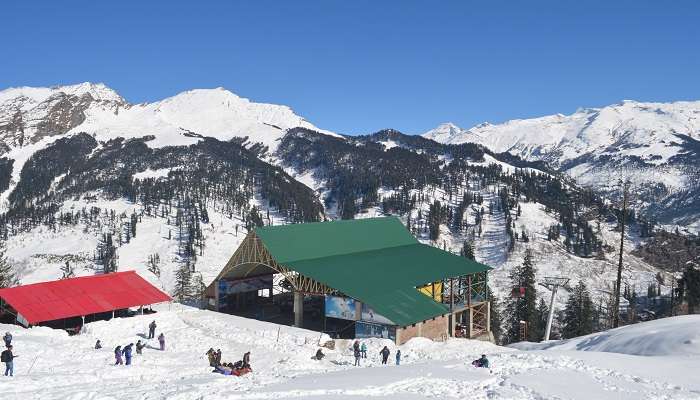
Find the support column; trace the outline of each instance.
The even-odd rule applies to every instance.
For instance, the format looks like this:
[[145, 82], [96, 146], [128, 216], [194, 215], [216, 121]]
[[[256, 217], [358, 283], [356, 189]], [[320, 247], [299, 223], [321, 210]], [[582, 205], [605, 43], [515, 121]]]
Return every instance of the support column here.
[[473, 308], [468, 308], [468, 337], [469, 339], [473, 338]]
[[487, 332], [491, 332], [490, 322], [491, 320], [490, 310], [491, 308], [490, 301], [487, 301], [486, 304], [487, 311], [486, 312], [486, 330]]
[[219, 281], [215, 280], [213, 284], [214, 286], [214, 301], [215, 299], [214, 309], [216, 312], [220, 312], [219, 305], [219, 295], [220, 297], [219, 288]]
[[293, 292], [293, 296], [294, 326], [301, 328], [303, 327], [303, 299], [304, 297], [303, 293], [296, 291]]

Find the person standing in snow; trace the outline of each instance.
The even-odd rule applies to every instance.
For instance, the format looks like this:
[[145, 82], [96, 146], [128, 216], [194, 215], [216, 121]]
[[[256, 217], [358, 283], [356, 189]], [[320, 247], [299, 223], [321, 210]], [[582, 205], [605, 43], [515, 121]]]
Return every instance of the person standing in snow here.
[[101, 341], [98, 339], [95, 344], [94, 348], [97, 350], [101, 349], [102, 347]]
[[363, 342], [362, 341], [360, 348], [362, 358], [365, 359], [367, 358], [367, 347], [365, 343]]
[[127, 365], [131, 365], [133, 343], [128, 344], [130, 345], [125, 346], [123, 350], [123, 354], [125, 359], [125, 364]]
[[160, 333], [159, 337], [158, 335], [158, 339], [160, 346], [160, 350], [163, 351], [165, 350], [165, 338], [163, 333]]
[[144, 347], [145, 349], [145, 344], [138, 340], [135, 346], [136, 348], [136, 352], [138, 355], [142, 355], [142, 351]]
[[355, 366], [360, 366], [361, 351], [359, 347], [360, 346], [353, 346], [353, 350], [355, 361], [354, 367]]
[[380, 351], [380, 355], [382, 356], [382, 364], [387, 364], [388, 358], [390, 354], [390, 351], [387, 346], [383, 346], [385, 347]]
[[396, 360], [396, 365], [400, 365], [401, 355], [401, 351], [402, 350], [398, 349], [395, 356]]
[[12, 336], [10, 333], [11, 332], [6, 332], [3, 338], [5, 345], [6, 348], [8, 348], [11, 346]]
[[242, 367], [245, 368], [250, 368], [250, 352], [246, 352], [243, 356], [243, 358], [242, 363], [243, 363]]
[[149, 325], [149, 330], [148, 339], [152, 339], [155, 338], [155, 331], [157, 326], [155, 320], [153, 320]]
[[13, 377], [13, 362], [14, 358], [19, 357], [12, 353], [12, 349], [13, 349], [12, 345], [8, 345], [6, 350], [3, 351], [0, 355], [0, 361], [5, 363], [5, 371], [4, 375]]
[[114, 350], [115, 360], [115, 364], [113, 365], [123, 365], [122, 356], [122, 350], [121, 346], [117, 346]]

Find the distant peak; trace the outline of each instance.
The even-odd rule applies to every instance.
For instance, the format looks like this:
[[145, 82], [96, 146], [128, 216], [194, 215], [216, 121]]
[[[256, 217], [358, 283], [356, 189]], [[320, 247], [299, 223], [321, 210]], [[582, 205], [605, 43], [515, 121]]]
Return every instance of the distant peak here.
[[451, 122], [442, 123], [435, 128], [423, 134], [430, 137], [435, 136], [450, 136], [458, 134], [462, 132], [462, 128]]
[[102, 101], [110, 101], [122, 103], [127, 103], [117, 92], [102, 83], [83, 82], [77, 84], [50, 86], [52, 87], [18, 87], [10, 88], [0, 91], [0, 101], [3, 101], [14, 98], [28, 98], [37, 103], [43, 102], [52, 96], [62, 93], [79, 97], [88, 94], [95, 100]]

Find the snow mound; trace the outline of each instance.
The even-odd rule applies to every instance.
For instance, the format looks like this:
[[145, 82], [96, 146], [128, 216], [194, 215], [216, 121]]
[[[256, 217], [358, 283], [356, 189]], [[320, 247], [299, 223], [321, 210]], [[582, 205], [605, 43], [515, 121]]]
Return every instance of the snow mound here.
[[567, 340], [542, 343], [517, 343], [510, 346], [522, 350], [565, 350], [607, 352], [643, 356], [700, 356], [700, 315], [686, 315], [641, 323]]

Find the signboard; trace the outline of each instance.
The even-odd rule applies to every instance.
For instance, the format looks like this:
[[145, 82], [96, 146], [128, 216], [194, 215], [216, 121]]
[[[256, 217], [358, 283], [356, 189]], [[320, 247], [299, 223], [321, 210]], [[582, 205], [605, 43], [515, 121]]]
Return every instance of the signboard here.
[[392, 326], [370, 323], [359, 321], [355, 323], [355, 338], [384, 338], [396, 341], [396, 328]]
[[376, 313], [372, 308], [367, 305], [363, 303], [361, 312], [362, 314], [361, 319], [368, 322], [382, 324], [391, 325], [395, 325], [392, 321], [385, 317], [381, 315]]
[[358, 319], [355, 300], [351, 298], [325, 295], [325, 316], [327, 317], [351, 320], [356, 320]]
[[273, 283], [273, 275], [264, 275], [242, 279], [234, 280], [219, 280], [219, 296], [221, 297], [230, 294], [257, 291], [257, 290], [271, 288]]

